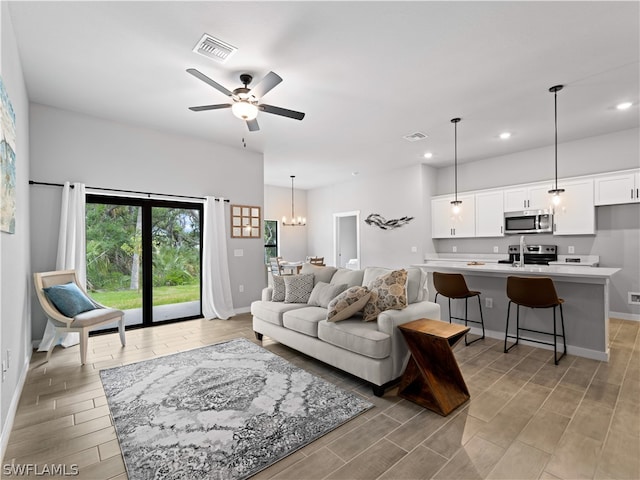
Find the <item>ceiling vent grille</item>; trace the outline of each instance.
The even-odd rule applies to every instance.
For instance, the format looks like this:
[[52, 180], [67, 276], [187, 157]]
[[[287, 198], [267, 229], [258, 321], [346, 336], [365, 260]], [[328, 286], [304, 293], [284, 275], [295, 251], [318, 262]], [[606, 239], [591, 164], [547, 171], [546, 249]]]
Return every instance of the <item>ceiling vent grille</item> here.
[[193, 49], [194, 52], [214, 60], [221, 63], [225, 63], [237, 50], [237, 48], [205, 33]]
[[414, 132], [416, 133], [409, 134], [401, 137], [410, 142], [414, 142], [427, 138], [427, 135], [421, 132]]

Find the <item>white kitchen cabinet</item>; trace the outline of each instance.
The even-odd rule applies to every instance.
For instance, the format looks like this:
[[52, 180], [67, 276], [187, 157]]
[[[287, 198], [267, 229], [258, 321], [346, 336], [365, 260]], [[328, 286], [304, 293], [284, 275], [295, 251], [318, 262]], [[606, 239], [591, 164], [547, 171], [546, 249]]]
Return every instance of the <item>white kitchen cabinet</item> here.
[[595, 177], [595, 206], [631, 203], [636, 203], [640, 202], [640, 171], [637, 170], [603, 175]]
[[559, 183], [558, 187], [566, 190], [560, 196], [560, 204], [554, 207], [554, 235], [576, 235], [595, 234], [594, 180], [590, 178]]
[[504, 196], [502, 190], [483, 192], [475, 194], [475, 233], [476, 237], [497, 237], [504, 236]]
[[474, 195], [458, 195], [458, 200], [462, 201], [460, 214], [455, 216], [452, 212], [452, 206], [450, 202], [454, 199], [454, 195], [432, 199], [432, 238], [454, 238], [475, 237], [475, 202]]
[[545, 183], [543, 184], [527, 185], [504, 190], [504, 211], [509, 212], [527, 210], [551, 209], [551, 195], [547, 192], [554, 187], [550, 184]]

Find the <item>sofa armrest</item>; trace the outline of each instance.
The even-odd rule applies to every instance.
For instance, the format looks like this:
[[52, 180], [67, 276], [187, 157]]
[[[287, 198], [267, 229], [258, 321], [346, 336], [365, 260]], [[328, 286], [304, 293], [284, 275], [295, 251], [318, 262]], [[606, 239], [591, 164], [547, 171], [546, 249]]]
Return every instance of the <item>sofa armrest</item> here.
[[440, 320], [440, 305], [430, 301], [422, 301], [408, 305], [404, 310], [388, 310], [381, 313], [378, 317], [377, 322], [379, 331], [386, 333], [391, 336], [392, 348], [392, 372], [393, 378], [398, 378], [403, 372], [406, 366], [410, 356], [410, 352], [402, 334], [396, 326], [415, 320], [423, 318], [429, 318], [435, 320]]
[[262, 290], [261, 299], [263, 301], [271, 301], [272, 297], [273, 289], [272, 287], [267, 287]]

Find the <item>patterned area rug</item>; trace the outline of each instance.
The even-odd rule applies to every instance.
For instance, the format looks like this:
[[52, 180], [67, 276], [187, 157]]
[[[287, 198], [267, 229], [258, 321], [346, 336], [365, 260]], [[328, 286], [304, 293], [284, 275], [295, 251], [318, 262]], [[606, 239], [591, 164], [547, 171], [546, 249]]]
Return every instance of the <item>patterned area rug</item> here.
[[325, 381], [291, 364], [282, 358], [245, 339], [236, 339], [227, 342], [176, 354], [100, 371], [101, 376], [129, 476], [133, 479], [240, 479], [247, 478], [306, 445], [370, 408], [372, 404]]

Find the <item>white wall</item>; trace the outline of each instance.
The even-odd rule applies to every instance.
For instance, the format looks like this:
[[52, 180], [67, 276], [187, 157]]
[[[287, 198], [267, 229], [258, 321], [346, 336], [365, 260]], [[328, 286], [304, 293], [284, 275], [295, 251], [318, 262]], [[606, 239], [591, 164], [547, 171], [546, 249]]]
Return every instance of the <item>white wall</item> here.
[[[417, 165], [372, 176], [359, 176], [350, 181], [308, 191], [308, 251], [316, 255], [325, 257], [325, 261], [333, 259], [333, 213], [360, 211], [361, 253], [361, 267], [373, 266], [400, 267], [422, 262], [425, 253], [432, 251], [432, 244], [424, 242], [427, 225], [430, 225], [430, 208], [426, 208], [426, 200], [432, 195], [435, 172], [431, 167]], [[388, 220], [408, 216], [415, 217], [409, 224], [393, 230], [382, 230], [363, 221], [372, 213], [380, 214]], [[416, 252], [411, 251], [411, 247], [416, 247]]]
[[7, 359], [7, 351], [11, 350], [11, 359], [6, 377], [0, 385], [0, 458], [2, 457], [7, 443], [21, 389], [21, 385], [26, 375], [31, 352], [30, 295], [32, 290], [30, 273], [29, 246], [30, 241], [29, 222], [30, 211], [28, 183], [29, 173], [29, 121], [28, 100], [13, 29], [7, 7], [7, 2], [0, 2], [0, 74], [16, 115], [16, 223], [15, 234], [0, 233], [0, 351], [3, 359]]
[[[31, 179], [44, 182], [61, 183], [68, 181], [82, 182], [89, 186], [194, 196], [211, 195], [228, 198], [236, 204], [263, 206], [263, 155], [244, 150], [225, 147], [198, 139], [156, 131], [79, 114], [37, 104], [31, 104]], [[32, 267], [35, 272], [54, 268], [61, 191], [59, 187], [34, 186], [30, 187], [32, 211], [31, 234]], [[259, 298], [261, 289], [264, 285], [263, 270], [263, 239], [231, 239], [228, 234], [228, 255], [234, 308], [247, 310], [252, 300]], [[34, 297], [33, 339], [41, 338], [46, 321]], [[243, 256], [234, 256], [235, 249], [243, 249]], [[239, 284], [244, 285], [244, 293], [239, 292]]]

